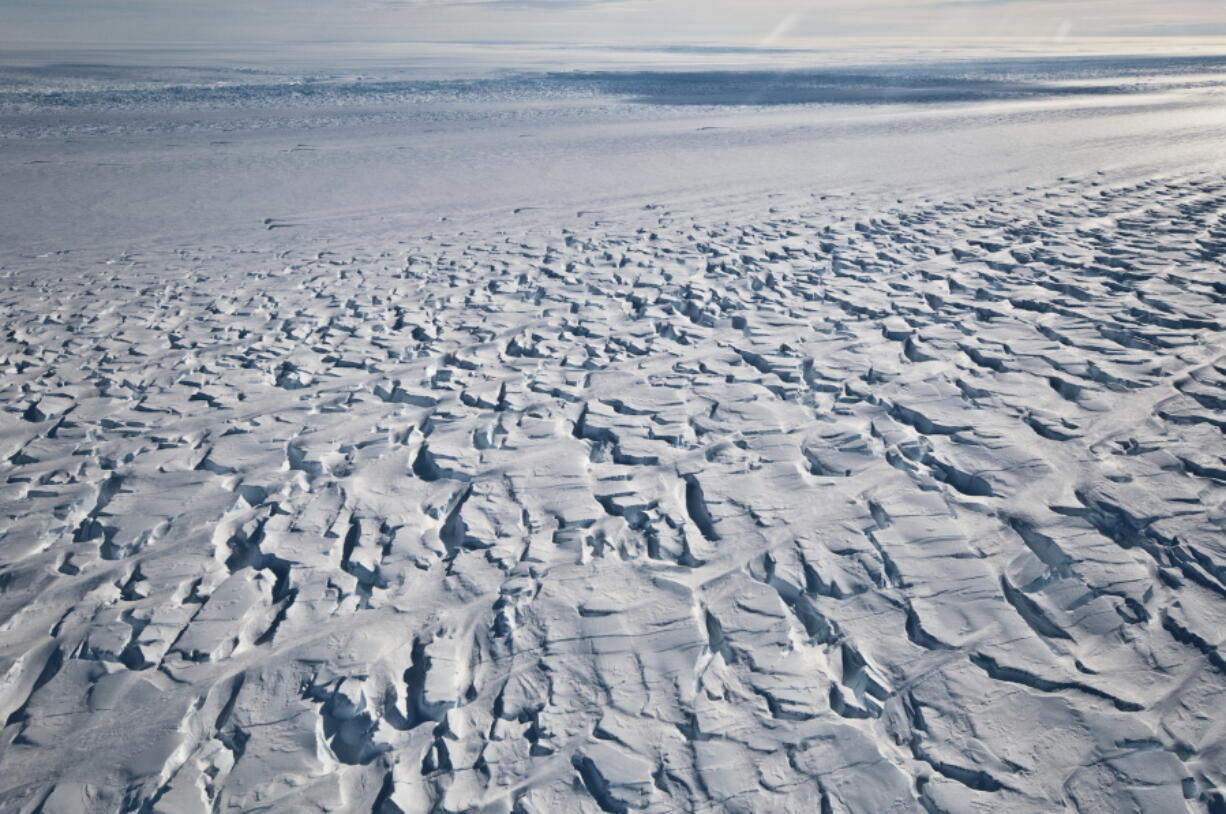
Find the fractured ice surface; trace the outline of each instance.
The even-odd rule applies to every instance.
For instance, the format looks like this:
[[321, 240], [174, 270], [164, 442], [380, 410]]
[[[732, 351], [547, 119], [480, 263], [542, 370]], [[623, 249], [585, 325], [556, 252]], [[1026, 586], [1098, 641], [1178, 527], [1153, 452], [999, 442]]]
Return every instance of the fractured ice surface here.
[[74, 253], [9, 263], [0, 282], [5, 334], [0, 342], [0, 669], [0, 810], [28, 812], [144, 811], [579, 812], [1223, 811], [1226, 782], [1226, 281], [1226, 184], [1216, 175], [1180, 175], [1129, 185], [1078, 179], [970, 200], [911, 200], [874, 211], [818, 199], [732, 220], [662, 208], [551, 227], [480, 231], [329, 252], [145, 251], [87, 264]]

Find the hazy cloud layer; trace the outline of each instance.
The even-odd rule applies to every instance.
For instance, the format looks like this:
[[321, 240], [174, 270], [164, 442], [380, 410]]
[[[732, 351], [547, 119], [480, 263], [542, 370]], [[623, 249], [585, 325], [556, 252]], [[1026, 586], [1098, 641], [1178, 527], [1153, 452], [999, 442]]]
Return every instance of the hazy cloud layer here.
[[784, 37], [818, 37], [854, 34], [889, 35], [1008, 36], [1146, 35], [1163, 34], [1226, 35], [1226, 3], [1216, 0], [341, 0], [0, 0], [1, 39], [111, 41], [167, 40], [171, 41], [398, 40], [536, 40], [629, 43], [647, 42], [774, 41]]

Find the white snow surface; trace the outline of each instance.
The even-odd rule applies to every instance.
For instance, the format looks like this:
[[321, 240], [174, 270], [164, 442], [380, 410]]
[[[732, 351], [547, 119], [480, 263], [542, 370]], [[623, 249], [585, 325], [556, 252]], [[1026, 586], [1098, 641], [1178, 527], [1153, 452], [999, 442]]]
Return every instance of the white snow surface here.
[[594, 58], [579, 71], [551, 72], [538, 55], [507, 70], [354, 64], [336, 68], [174, 61], [161, 51], [87, 63], [9, 54], [0, 79], [0, 691], [0, 811], [25, 814], [271, 812], [548, 814], [552, 812], [1226, 812], [1226, 58], [1205, 53], [897, 59], [850, 57], [807, 68], [789, 51], [766, 66], [730, 51]]

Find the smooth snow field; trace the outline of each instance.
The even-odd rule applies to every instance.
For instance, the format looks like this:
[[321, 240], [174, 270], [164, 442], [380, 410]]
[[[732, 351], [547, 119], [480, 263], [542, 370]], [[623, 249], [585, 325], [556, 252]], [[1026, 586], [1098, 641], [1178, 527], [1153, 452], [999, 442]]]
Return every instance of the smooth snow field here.
[[19, 814], [305, 812], [525, 814], [1011, 812], [1226, 813], [1226, 50], [1195, 43], [1161, 52], [871, 49], [848, 55], [702, 49], [651, 52], [438, 46], [413, 61], [318, 52], [221, 56], [153, 49], [77, 54], [9, 48], [0, 64], [0, 812]]

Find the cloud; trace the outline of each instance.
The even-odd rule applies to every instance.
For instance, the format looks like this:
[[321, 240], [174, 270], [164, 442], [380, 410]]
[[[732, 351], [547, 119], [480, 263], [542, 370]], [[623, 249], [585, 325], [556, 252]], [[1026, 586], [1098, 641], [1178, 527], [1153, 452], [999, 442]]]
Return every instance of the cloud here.
[[6, 21], [5, 39], [214, 41], [352, 40], [356, 41], [499, 40], [624, 44], [775, 43], [790, 37], [834, 37], [846, 35], [913, 36], [1056, 36], [1062, 33], [1119, 35], [1196, 33], [1226, 35], [1226, 4], [1220, 0], [0, 0], [0, 18]]

